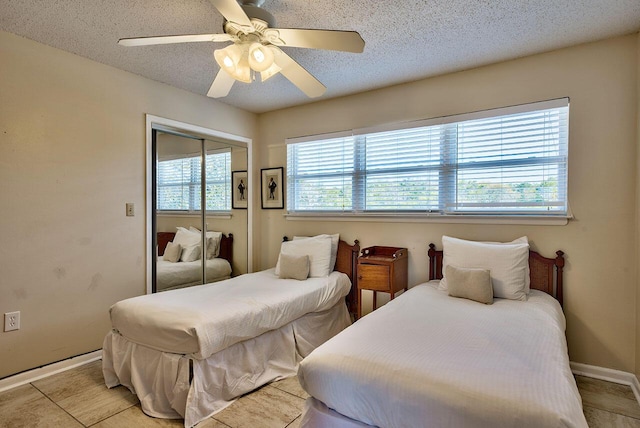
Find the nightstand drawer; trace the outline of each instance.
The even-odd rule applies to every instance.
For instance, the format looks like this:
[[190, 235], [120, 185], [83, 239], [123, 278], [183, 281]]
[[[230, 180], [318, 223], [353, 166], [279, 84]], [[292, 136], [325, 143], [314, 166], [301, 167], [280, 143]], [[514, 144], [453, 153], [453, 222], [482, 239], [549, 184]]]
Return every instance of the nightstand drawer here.
[[358, 264], [358, 288], [359, 288], [377, 291], [388, 291], [390, 288], [390, 266], [380, 265]]

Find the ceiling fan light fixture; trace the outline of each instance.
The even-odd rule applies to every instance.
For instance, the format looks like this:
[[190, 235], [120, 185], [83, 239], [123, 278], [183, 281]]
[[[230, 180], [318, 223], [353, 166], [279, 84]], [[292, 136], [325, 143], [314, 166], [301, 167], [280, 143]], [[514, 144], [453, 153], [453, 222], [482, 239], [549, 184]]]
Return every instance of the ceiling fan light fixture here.
[[248, 62], [252, 69], [257, 72], [262, 72], [268, 69], [273, 65], [274, 61], [274, 55], [271, 49], [267, 46], [265, 46], [260, 43], [255, 42], [250, 45], [249, 51]]
[[261, 81], [263, 82], [275, 75], [279, 73], [282, 69], [274, 62], [269, 68], [264, 71], [261, 72]]
[[214, 57], [219, 66], [236, 80], [246, 83], [251, 83], [251, 69], [247, 60], [246, 47], [240, 44], [235, 44], [227, 46], [223, 49], [214, 50]]

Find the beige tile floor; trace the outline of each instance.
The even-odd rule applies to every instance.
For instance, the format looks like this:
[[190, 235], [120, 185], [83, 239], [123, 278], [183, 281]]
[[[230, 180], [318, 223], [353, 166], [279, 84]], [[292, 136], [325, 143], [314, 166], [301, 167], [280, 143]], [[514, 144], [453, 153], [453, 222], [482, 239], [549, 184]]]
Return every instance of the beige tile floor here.
[[[166, 420], [149, 417], [143, 413], [136, 397], [122, 386], [107, 390], [104, 384], [101, 369], [101, 360], [0, 393], [0, 427], [94, 427], [98, 428], [133, 427], [183, 427], [183, 420]], [[272, 428], [298, 428], [305, 399], [308, 397], [294, 377], [267, 385], [242, 397], [224, 410], [199, 424], [198, 428], [257, 427]], [[640, 407], [629, 387], [579, 376], [575, 378], [583, 399], [584, 412], [590, 427], [640, 427]]]

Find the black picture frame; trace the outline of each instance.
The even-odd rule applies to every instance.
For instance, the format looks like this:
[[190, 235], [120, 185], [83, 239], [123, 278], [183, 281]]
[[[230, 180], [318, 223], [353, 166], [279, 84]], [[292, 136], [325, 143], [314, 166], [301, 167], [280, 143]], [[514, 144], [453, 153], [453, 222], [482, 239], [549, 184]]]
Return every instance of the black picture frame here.
[[232, 200], [232, 209], [247, 209], [248, 205], [249, 194], [248, 183], [248, 174], [246, 170], [240, 171], [232, 171], [232, 180], [231, 184]]
[[283, 167], [277, 167], [275, 168], [265, 168], [261, 169], [261, 200], [263, 209], [284, 209], [284, 180]]

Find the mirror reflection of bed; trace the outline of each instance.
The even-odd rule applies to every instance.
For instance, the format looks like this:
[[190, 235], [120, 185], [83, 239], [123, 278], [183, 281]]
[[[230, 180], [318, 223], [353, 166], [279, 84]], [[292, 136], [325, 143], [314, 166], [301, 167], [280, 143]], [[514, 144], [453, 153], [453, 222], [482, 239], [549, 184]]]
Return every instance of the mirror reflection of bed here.
[[[209, 246], [213, 247], [206, 258], [204, 269], [204, 278], [202, 268], [201, 257], [192, 261], [181, 261], [175, 258], [175, 252], [172, 260], [169, 253], [165, 261], [165, 253], [167, 246], [180, 245], [175, 242], [176, 232], [157, 232], [158, 254], [156, 269], [156, 291], [158, 292], [215, 282], [230, 278], [232, 273], [233, 255], [233, 234], [226, 235], [219, 232], [220, 238], [216, 243], [214, 237], [209, 237], [205, 249]], [[194, 236], [201, 232], [193, 230]], [[179, 247], [180, 255], [182, 255], [183, 249]]]

